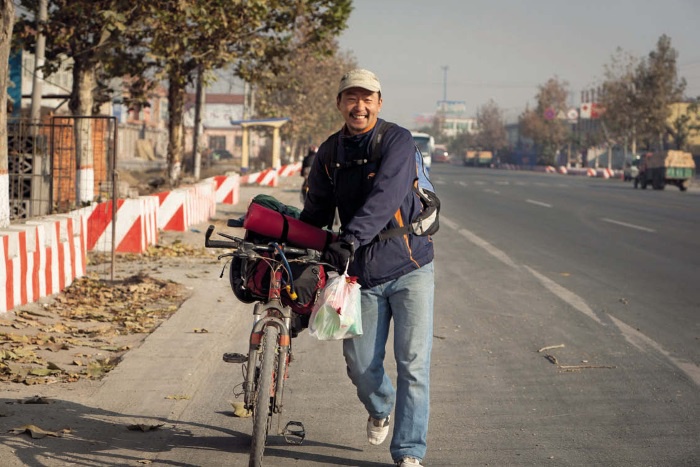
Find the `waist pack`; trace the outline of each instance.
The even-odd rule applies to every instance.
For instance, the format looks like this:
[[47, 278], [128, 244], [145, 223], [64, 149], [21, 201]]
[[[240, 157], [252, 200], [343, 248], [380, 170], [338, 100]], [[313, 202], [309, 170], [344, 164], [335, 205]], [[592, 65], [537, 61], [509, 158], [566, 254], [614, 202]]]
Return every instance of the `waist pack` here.
[[[303, 315], [309, 315], [321, 291], [326, 286], [326, 275], [323, 265], [312, 265], [293, 263], [289, 264], [292, 274], [291, 281], [287, 276], [283, 281], [280, 297], [283, 304], [291, 307], [294, 312]], [[235, 296], [245, 304], [268, 299], [270, 284], [270, 266], [264, 258], [250, 259], [234, 258], [231, 263], [229, 271], [230, 284]], [[285, 287], [292, 284], [296, 297], [292, 297]]]

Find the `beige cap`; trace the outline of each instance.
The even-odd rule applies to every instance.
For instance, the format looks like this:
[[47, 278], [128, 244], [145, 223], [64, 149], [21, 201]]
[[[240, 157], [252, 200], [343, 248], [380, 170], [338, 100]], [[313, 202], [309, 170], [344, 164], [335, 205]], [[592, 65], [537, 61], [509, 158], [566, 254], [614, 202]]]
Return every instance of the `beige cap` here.
[[381, 92], [381, 85], [376, 75], [371, 71], [364, 69], [355, 69], [348, 72], [341, 78], [338, 90], [338, 95], [349, 88], [358, 87], [374, 92]]

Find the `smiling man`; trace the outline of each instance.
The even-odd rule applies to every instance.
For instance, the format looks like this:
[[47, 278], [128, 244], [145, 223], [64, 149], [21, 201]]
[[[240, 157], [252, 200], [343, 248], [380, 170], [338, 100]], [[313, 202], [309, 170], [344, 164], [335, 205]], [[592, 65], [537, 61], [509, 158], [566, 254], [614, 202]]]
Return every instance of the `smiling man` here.
[[[309, 175], [308, 193], [300, 219], [319, 227], [331, 227], [336, 207], [341, 223], [339, 240], [329, 245], [323, 253], [324, 260], [343, 272], [347, 266], [349, 275], [357, 276], [361, 287], [362, 335], [342, 342], [348, 374], [368, 415], [367, 432], [369, 444], [379, 445], [386, 439], [393, 421], [390, 455], [397, 466], [420, 466], [425, 455], [429, 413], [430, 352], [432, 347], [434, 286], [432, 238], [401, 230], [420, 214], [422, 205], [413, 188], [420, 171], [424, 170], [410, 131], [377, 118], [382, 106], [381, 84], [375, 74], [365, 69], [354, 69], [340, 79], [336, 103], [345, 123], [340, 131], [332, 135], [321, 145]], [[394, 324], [394, 354], [397, 366], [396, 388], [384, 370], [384, 358], [392, 319]]]

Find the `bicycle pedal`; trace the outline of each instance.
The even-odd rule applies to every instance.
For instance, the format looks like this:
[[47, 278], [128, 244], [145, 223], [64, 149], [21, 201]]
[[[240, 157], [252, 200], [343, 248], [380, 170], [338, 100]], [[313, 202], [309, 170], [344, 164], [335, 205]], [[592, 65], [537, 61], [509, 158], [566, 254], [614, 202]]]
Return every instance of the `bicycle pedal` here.
[[244, 363], [248, 361], [248, 356], [240, 353], [224, 353], [223, 356], [223, 360], [228, 363]]
[[305, 438], [306, 433], [304, 427], [302, 423], [297, 421], [289, 421], [286, 425], [284, 429], [283, 434], [285, 440], [288, 444], [301, 445]]

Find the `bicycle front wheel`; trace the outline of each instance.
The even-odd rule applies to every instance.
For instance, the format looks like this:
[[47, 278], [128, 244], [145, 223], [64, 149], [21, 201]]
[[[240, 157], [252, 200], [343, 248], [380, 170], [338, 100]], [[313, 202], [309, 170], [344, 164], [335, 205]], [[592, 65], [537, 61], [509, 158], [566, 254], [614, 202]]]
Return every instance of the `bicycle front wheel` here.
[[275, 326], [265, 326], [262, 342], [262, 348], [258, 358], [259, 364], [256, 374], [257, 381], [253, 414], [253, 428], [249, 467], [261, 467], [266, 440], [272, 417], [272, 402], [275, 390], [275, 374], [276, 370], [278, 337], [279, 331]]

